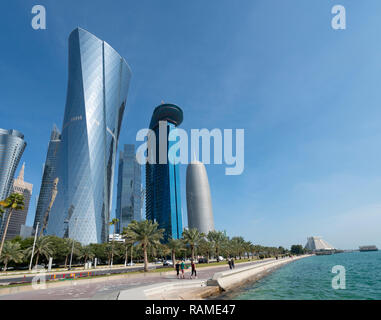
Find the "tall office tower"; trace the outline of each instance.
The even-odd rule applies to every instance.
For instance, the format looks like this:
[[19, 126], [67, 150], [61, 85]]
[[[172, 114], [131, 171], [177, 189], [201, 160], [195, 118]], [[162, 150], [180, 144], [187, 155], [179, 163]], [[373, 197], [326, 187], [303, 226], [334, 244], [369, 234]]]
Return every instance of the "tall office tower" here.
[[[149, 138], [148, 145], [149, 153], [156, 158], [156, 163], [151, 163], [147, 162], [146, 167], [146, 218], [150, 220], [158, 222], [160, 228], [164, 229], [164, 243], [171, 239], [179, 239], [182, 235], [182, 218], [179, 170], [179, 165], [174, 163], [173, 159], [175, 155], [170, 149], [172, 145], [176, 143], [175, 141], [168, 141], [168, 136], [183, 121], [183, 111], [177, 106], [173, 104], [163, 104], [155, 108], [150, 124], [150, 129], [155, 132], [155, 140]], [[159, 127], [163, 130], [168, 131], [160, 136], [159, 131]]]
[[123, 230], [132, 220], [141, 221], [142, 218], [141, 213], [142, 200], [141, 169], [141, 165], [137, 162], [135, 154], [135, 146], [132, 144], [124, 144], [124, 151], [120, 152], [118, 173], [117, 192], [117, 200], [116, 217], [119, 221], [117, 228], [117, 233], [121, 233]]
[[38, 222], [40, 231], [42, 229], [44, 217], [47, 211], [49, 204], [51, 200], [53, 184], [54, 180], [57, 176], [56, 170], [57, 166], [58, 152], [60, 144], [60, 133], [57, 127], [54, 124], [48, 147], [46, 159], [44, 167], [41, 185], [37, 205], [35, 217], [33, 227], [35, 231]]
[[117, 147], [127, 96], [131, 74], [128, 64], [111, 46], [83, 29], [77, 28], [69, 36], [69, 72], [66, 104], [57, 164], [58, 192], [49, 216], [47, 234], [72, 238], [84, 244], [105, 242], [108, 240], [113, 181]]
[[203, 163], [194, 160], [188, 165], [186, 175], [186, 193], [187, 203], [188, 225], [189, 228], [195, 228], [207, 235], [209, 232], [214, 230], [214, 224], [210, 189], [206, 169]]
[[[24, 195], [24, 208], [20, 210], [13, 211], [9, 221], [7, 232], [5, 239], [10, 240], [20, 235], [21, 225], [24, 225], [25, 223], [29, 207], [29, 205], [32, 193], [33, 185], [25, 181], [24, 180], [25, 162], [20, 171], [18, 177], [14, 181], [13, 186], [12, 193], [16, 193]], [[3, 222], [0, 233], [0, 240], [2, 238], [5, 228], [8, 215], [7, 213], [4, 217]]]
[[15, 172], [26, 146], [26, 142], [24, 140], [24, 135], [18, 131], [14, 130], [6, 130], [0, 128], [0, 200], [4, 200], [10, 193], [13, 186]]

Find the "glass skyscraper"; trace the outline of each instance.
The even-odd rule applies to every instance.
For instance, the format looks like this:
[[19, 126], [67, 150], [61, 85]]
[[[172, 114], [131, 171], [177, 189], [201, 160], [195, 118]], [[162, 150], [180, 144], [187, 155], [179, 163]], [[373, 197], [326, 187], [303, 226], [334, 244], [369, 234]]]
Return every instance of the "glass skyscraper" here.
[[24, 135], [20, 132], [16, 130], [6, 130], [0, 128], [0, 200], [4, 200], [8, 196], [12, 189], [14, 180], [14, 176], [18, 165], [26, 146], [26, 142], [24, 140]]
[[[155, 108], [150, 124], [150, 129], [155, 132], [155, 148], [149, 144], [149, 150], [155, 150], [156, 154], [156, 162], [154, 164], [147, 162], [146, 167], [146, 218], [150, 220], [158, 222], [160, 228], [164, 229], [164, 243], [171, 239], [179, 239], [182, 235], [182, 220], [179, 165], [167, 160], [175, 157], [170, 151], [171, 146], [177, 142], [172, 141], [168, 141], [168, 134], [183, 122], [183, 112], [179, 107], [173, 104], [163, 104]], [[160, 147], [159, 122], [166, 128], [167, 134], [161, 142], [161, 147], [165, 149], [165, 163], [159, 163], [160, 157]]]
[[116, 217], [119, 221], [117, 228], [117, 233], [121, 233], [124, 227], [127, 227], [132, 220], [141, 221], [142, 219], [142, 196], [141, 173], [141, 165], [137, 162], [135, 154], [135, 146], [132, 144], [124, 144], [124, 151], [120, 152], [118, 172], [117, 193], [117, 198]]
[[36, 212], [33, 227], [34, 231], [36, 228], [38, 222], [39, 224], [39, 230], [41, 230], [43, 222], [44, 217], [47, 210], [52, 197], [52, 191], [54, 179], [57, 177], [57, 164], [58, 154], [60, 143], [60, 133], [57, 127], [54, 125], [49, 142], [47, 154], [45, 163], [43, 173], [39, 196], [37, 204]]
[[84, 244], [105, 242], [108, 240], [113, 180], [117, 146], [125, 107], [131, 74], [128, 64], [110, 45], [85, 30], [77, 28], [69, 36], [69, 71], [67, 97], [57, 165], [58, 192], [49, 216], [47, 234], [72, 238]]
[[[4, 240], [10, 240], [20, 235], [21, 230], [21, 226], [25, 223], [26, 220], [33, 188], [33, 184], [29, 183], [24, 180], [25, 162], [21, 169], [17, 178], [15, 179], [13, 184], [12, 193], [17, 193], [23, 195], [24, 199], [24, 208], [13, 212], [10, 218], [6, 236]], [[1, 227], [0, 236], [0, 240], [3, 236], [7, 218], [8, 215], [4, 215], [4, 222]]]

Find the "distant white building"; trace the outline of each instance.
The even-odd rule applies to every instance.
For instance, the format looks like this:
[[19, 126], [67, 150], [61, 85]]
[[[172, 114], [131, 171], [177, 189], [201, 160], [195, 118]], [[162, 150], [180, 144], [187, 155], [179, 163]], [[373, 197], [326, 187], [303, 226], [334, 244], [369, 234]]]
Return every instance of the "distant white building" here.
[[[114, 239], [114, 241], [117, 242], [125, 242], [125, 241], [122, 237], [122, 235], [115, 233], [117, 234], [110, 234], [109, 237], [109, 242], [112, 242], [113, 241], [113, 237]], [[115, 239], [114, 237], [115, 236]]]
[[307, 239], [307, 243], [305, 246], [305, 248], [312, 251], [331, 250], [335, 250], [335, 248], [327, 242], [319, 237], [313, 236], [308, 238]]

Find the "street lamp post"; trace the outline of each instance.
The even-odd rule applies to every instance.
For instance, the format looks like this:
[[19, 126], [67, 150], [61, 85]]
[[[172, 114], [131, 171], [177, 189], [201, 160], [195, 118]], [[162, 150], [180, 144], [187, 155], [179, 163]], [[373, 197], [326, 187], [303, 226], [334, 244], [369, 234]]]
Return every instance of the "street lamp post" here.
[[29, 267], [29, 271], [30, 271], [32, 267], [32, 263], [34, 254], [34, 252], [36, 241], [37, 236], [38, 232], [39, 222], [37, 222], [35, 233], [34, 241], [32, 251], [30, 263]]

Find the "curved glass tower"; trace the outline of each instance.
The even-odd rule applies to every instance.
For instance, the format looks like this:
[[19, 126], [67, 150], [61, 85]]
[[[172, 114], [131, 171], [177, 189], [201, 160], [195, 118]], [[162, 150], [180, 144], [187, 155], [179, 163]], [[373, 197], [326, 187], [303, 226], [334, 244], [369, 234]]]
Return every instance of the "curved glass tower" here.
[[58, 192], [49, 216], [47, 233], [59, 236], [72, 238], [84, 244], [105, 242], [108, 238], [108, 224], [110, 216], [112, 190], [116, 152], [123, 115], [125, 107], [131, 74], [130, 68], [125, 60], [109, 45], [83, 29], [77, 28], [69, 36], [69, 74], [66, 104], [57, 164]]
[[6, 130], [0, 128], [0, 200], [4, 200], [8, 196], [12, 189], [14, 180], [14, 176], [15, 172], [26, 146], [26, 142], [24, 140], [24, 135], [20, 132], [16, 130]]
[[[183, 122], [183, 112], [179, 107], [173, 104], [163, 104], [155, 108], [150, 124], [150, 129], [154, 131], [156, 140], [155, 142], [156, 146], [150, 150], [156, 150], [156, 163], [146, 163], [146, 218], [150, 220], [158, 222], [160, 228], [164, 229], [164, 243], [171, 239], [179, 239], [182, 235], [182, 220], [179, 165], [171, 163], [168, 159], [173, 158], [174, 155], [170, 154], [170, 147], [177, 142], [168, 140], [168, 134]], [[160, 136], [159, 129], [159, 121], [166, 130], [166, 135], [161, 142], [162, 146], [159, 145]], [[160, 149], [164, 147], [164, 159], [161, 159]], [[165, 163], [160, 163], [160, 160], [164, 160]]]

